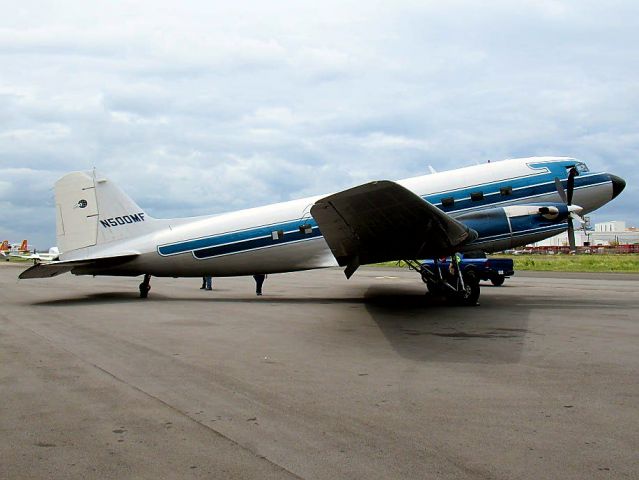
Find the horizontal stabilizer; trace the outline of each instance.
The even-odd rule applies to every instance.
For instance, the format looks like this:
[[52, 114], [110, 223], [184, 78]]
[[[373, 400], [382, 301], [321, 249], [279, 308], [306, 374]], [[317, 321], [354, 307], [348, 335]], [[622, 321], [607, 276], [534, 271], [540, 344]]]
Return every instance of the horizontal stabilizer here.
[[70, 271], [77, 266], [79, 266], [78, 262], [55, 262], [51, 263], [42, 263], [36, 264], [21, 273], [18, 278], [21, 279], [46, 278], [50, 278]]
[[471, 241], [477, 237], [477, 233], [397, 183], [389, 181], [377, 181], [349, 189], [318, 200], [311, 209], [311, 214], [317, 222], [323, 236], [340, 266], [346, 266], [345, 274], [350, 277], [360, 265], [394, 260], [430, 258], [451, 254], [462, 245]]
[[80, 268], [84, 270], [89, 270], [92, 268], [100, 269], [107, 268], [111, 266], [120, 265], [129, 261], [138, 256], [140, 252], [123, 252], [116, 255], [101, 257], [95, 257], [83, 259], [67, 261], [57, 261], [41, 263], [34, 265], [21, 273], [18, 278], [20, 279], [49, 278]]

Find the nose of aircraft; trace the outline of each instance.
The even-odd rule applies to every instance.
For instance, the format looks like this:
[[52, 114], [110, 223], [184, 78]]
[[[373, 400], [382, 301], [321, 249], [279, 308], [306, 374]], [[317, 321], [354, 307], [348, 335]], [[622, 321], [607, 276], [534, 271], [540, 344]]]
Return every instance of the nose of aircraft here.
[[610, 174], [610, 180], [611, 178], [613, 192], [612, 197], [613, 199], [617, 197], [624, 189], [626, 185], [626, 184], [625, 180], [615, 175]]

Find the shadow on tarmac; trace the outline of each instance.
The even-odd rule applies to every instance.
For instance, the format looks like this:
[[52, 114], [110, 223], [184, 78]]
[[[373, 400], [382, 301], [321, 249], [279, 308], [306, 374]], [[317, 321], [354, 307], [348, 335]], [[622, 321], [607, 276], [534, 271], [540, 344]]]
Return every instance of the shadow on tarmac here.
[[428, 294], [411, 294], [404, 288], [394, 288], [374, 286], [368, 289], [365, 295], [366, 309], [394, 350], [403, 357], [416, 361], [435, 361], [469, 363], [506, 364], [519, 362], [524, 344], [530, 334], [527, 325], [530, 312], [528, 308], [514, 308], [510, 305], [511, 299], [491, 297], [480, 297], [480, 306], [468, 307], [452, 305], [445, 300]]
[[403, 357], [420, 362], [431, 361], [499, 364], [519, 362], [525, 341], [535, 334], [527, 329], [531, 307], [516, 304], [526, 300], [522, 297], [483, 295], [480, 299], [480, 306], [466, 307], [453, 305], [444, 299], [425, 294], [422, 285], [375, 285], [361, 291], [361, 295], [357, 296], [357, 290], [345, 292], [348, 296], [336, 298], [324, 297], [282, 297], [276, 296], [223, 298], [212, 296], [174, 297], [152, 292], [148, 299], [140, 299], [135, 291], [119, 292], [102, 292], [72, 298], [48, 300], [30, 304], [34, 306], [59, 307], [77, 305], [140, 304], [162, 302], [199, 302], [203, 304], [220, 303], [241, 303], [254, 306], [259, 304], [282, 305], [362, 305], [371, 320], [353, 317], [354, 322], [373, 321], [396, 352]]
[[198, 302], [207, 304], [212, 303], [281, 304], [350, 304], [365, 303], [367, 299], [360, 297], [345, 298], [315, 297], [300, 297], [296, 298], [264, 295], [259, 297], [248, 297], [224, 298], [212, 296], [206, 297], [174, 297], [150, 293], [148, 299], [141, 299], [135, 292], [104, 292], [71, 298], [47, 300], [27, 303], [32, 306], [55, 306], [111, 304], [124, 303], [129, 301], [141, 304], [151, 302]]

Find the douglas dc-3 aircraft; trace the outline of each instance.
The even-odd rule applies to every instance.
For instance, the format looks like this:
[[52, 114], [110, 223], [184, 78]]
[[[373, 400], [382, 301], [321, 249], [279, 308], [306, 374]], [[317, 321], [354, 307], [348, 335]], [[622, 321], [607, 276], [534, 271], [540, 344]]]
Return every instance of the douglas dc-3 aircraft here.
[[[153, 219], [109, 180], [95, 173], [74, 172], [64, 176], [55, 183], [57, 245], [60, 253], [59, 260], [35, 265], [20, 274], [21, 279], [50, 277], [69, 271], [77, 275], [98, 275], [145, 276], [140, 288], [140, 297], [148, 297], [151, 276], [177, 277], [232, 276], [286, 272], [336, 266], [344, 266], [347, 279], [362, 265], [386, 261], [404, 260], [420, 273], [430, 290], [441, 293], [462, 304], [475, 305], [479, 295], [478, 280], [471, 274], [461, 274], [454, 253], [475, 250], [492, 252], [528, 244], [567, 230], [574, 250], [573, 220], [580, 220], [578, 214], [591, 212], [618, 196], [625, 187], [625, 180], [607, 173], [590, 171], [584, 163], [566, 157], [535, 157], [500, 161], [396, 181], [376, 181], [335, 193], [217, 215], [183, 219]], [[422, 265], [417, 259], [436, 259], [453, 254], [453, 267], [450, 271]]]

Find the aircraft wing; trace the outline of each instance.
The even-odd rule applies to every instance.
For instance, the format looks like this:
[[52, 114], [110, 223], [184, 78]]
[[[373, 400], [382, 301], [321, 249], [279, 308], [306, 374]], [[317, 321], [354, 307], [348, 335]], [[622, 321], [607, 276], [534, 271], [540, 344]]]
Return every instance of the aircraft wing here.
[[84, 270], [98, 269], [102, 269], [121, 264], [131, 260], [140, 254], [137, 252], [122, 252], [121, 254], [105, 257], [95, 257], [78, 260], [62, 261], [55, 261], [36, 264], [21, 273], [18, 278], [20, 279], [49, 278], [80, 268]]
[[404, 259], [415, 259], [444, 256], [455, 252], [460, 246], [477, 238], [477, 233], [397, 183], [389, 181], [376, 181], [336, 193], [318, 200], [311, 209], [311, 214], [316, 221], [323, 236], [340, 266], [346, 266], [345, 273], [348, 279], [361, 264], [365, 264]]

